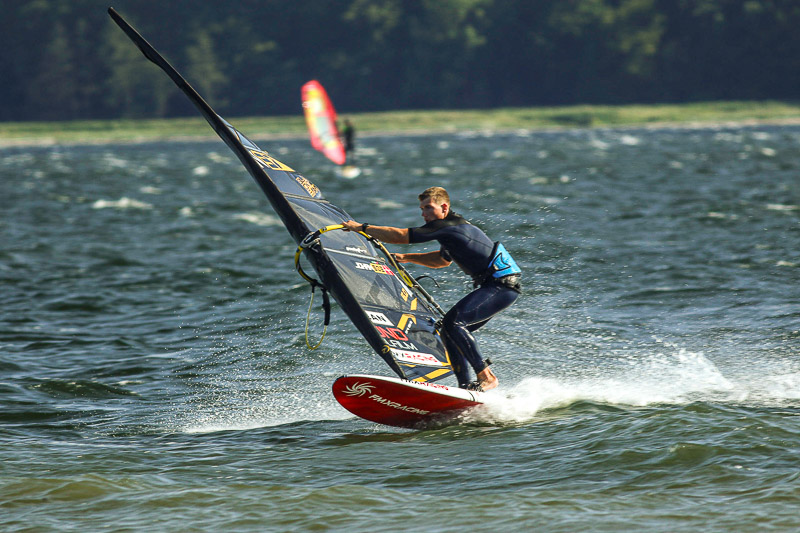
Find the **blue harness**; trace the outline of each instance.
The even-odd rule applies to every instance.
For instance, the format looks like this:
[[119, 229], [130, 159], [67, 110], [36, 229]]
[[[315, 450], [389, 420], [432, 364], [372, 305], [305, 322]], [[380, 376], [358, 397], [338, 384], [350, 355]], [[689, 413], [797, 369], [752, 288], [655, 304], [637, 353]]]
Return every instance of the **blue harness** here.
[[521, 270], [511, 255], [500, 242], [496, 242], [494, 248], [491, 260], [489, 264], [488, 269], [492, 277], [496, 279], [515, 274], [520, 274]]

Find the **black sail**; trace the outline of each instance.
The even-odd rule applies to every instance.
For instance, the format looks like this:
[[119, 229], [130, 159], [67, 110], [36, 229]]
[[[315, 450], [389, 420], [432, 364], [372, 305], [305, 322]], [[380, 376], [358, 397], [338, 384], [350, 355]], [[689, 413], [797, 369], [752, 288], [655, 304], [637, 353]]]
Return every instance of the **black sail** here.
[[[319, 281], [330, 293], [370, 345], [400, 377], [416, 381], [436, 381], [452, 374], [452, 367], [437, 326], [442, 311], [424, 290], [384, 253], [380, 244], [357, 232], [325, 231], [318, 235], [318, 244], [304, 249], [305, 255], [319, 277]], [[110, 16], [139, 48], [147, 58], [163, 70], [193, 103], [220, 137], [236, 155], [261, 188], [297, 244], [318, 230], [339, 224], [352, 218], [342, 209], [325, 200], [319, 188], [297, 171], [260, 148], [215, 112], [176, 70], [131, 26], [113, 8], [109, 8]]]

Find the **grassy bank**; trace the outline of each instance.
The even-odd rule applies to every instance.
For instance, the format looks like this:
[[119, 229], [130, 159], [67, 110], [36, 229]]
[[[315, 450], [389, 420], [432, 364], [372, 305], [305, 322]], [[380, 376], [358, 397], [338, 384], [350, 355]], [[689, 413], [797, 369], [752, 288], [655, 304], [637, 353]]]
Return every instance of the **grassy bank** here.
[[[507, 108], [487, 110], [462, 110], [402, 111], [342, 114], [351, 118], [360, 134], [371, 133], [448, 132], [466, 130], [501, 130], [585, 127], [640, 126], [656, 124], [706, 124], [762, 121], [767, 122], [800, 121], [800, 103], [766, 101], [762, 102], [712, 102], [666, 105], [582, 106], [529, 108]], [[215, 136], [202, 118], [91, 121], [0, 123], [0, 145], [101, 143], [106, 142], [143, 142], [170, 139], [201, 139]], [[254, 139], [276, 137], [302, 137], [306, 135], [306, 125], [300, 112], [294, 116], [262, 117], [230, 117], [230, 122]]]

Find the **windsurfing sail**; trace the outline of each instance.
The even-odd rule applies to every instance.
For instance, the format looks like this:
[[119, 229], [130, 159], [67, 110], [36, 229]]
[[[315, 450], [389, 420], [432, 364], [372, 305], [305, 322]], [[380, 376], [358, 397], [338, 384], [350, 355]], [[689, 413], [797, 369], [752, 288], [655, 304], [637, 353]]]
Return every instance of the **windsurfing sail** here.
[[315, 79], [304, 84], [301, 89], [302, 105], [312, 145], [315, 149], [320, 151], [333, 162], [339, 165], [343, 165], [347, 159], [344, 147], [341, 141], [337, 125], [337, 115], [332, 103], [323, 86]]
[[352, 218], [345, 211], [325, 200], [319, 188], [297, 171], [260, 148], [216, 113], [173, 67], [134, 29], [112, 7], [108, 13], [147, 58], [163, 70], [193, 103], [220, 137], [237, 156], [260, 187], [296, 242], [303, 245], [303, 252], [319, 277], [321, 283], [331, 294], [369, 344], [400, 377], [418, 382], [437, 381], [452, 374], [452, 366], [438, 328], [441, 310], [424, 290], [390, 257], [381, 251], [382, 245], [366, 235], [356, 232], [324, 231]]

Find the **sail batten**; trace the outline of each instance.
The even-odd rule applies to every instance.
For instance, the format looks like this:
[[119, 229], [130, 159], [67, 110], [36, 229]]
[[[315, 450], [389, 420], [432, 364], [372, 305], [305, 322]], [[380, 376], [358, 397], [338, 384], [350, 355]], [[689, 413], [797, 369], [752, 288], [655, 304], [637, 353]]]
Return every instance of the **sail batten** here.
[[[410, 279], [400, 266], [386, 259], [383, 246], [356, 232], [329, 231], [319, 236], [319, 244], [305, 249], [304, 254], [324, 285], [372, 348], [399, 377], [417, 381], [436, 381], [452, 374], [452, 366], [437, 327], [442, 312], [420, 287], [408, 284]], [[175, 69], [132, 27], [113, 8], [109, 8], [109, 14], [148, 59], [161, 68], [194, 104], [221, 138], [237, 156], [261, 189], [295, 241], [298, 245], [310, 234], [322, 228], [338, 225], [352, 218], [345, 211], [326, 200], [318, 186], [294, 169], [263, 150], [215, 112]]]

